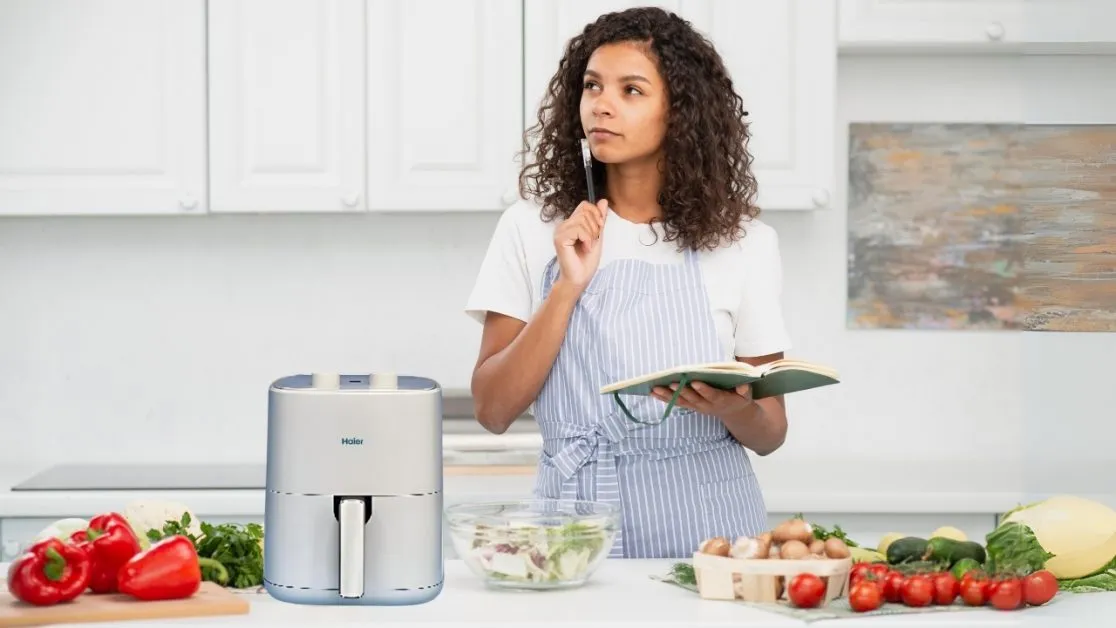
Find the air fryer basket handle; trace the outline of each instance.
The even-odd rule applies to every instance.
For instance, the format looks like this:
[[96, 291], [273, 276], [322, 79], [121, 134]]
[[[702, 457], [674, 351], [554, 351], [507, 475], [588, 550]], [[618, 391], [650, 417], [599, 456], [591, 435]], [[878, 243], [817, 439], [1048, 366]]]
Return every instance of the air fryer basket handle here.
[[364, 566], [365, 562], [364, 529], [369, 513], [366, 512], [366, 500], [359, 497], [343, 498], [339, 500], [338, 515], [340, 530], [339, 556], [340, 572], [339, 595], [345, 598], [361, 598], [364, 593]]

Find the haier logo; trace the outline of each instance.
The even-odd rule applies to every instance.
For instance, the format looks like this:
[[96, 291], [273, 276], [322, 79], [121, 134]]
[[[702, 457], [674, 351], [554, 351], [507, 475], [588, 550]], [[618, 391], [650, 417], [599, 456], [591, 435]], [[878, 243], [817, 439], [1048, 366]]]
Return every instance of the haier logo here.
[[363, 445], [363, 438], [344, 437], [340, 439], [342, 445]]

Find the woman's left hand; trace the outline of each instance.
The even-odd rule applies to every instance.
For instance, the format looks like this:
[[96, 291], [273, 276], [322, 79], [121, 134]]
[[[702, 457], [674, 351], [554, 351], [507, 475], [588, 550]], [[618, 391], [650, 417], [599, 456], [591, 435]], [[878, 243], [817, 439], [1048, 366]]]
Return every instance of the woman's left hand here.
[[[741, 412], [754, 403], [750, 386], [746, 384], [738, 387], [734, 390], [721, 390], [700, 382], [692, 382], [683, 389], [675, 403], [676, 407], [681, 407], [691, 409], [701, 413], [719, 417], [727, 417]], [[669, 389], [664, 387], [656, 387], [652, 392], [655, 397], [669, 404], [679, 384], [672, 384]]]

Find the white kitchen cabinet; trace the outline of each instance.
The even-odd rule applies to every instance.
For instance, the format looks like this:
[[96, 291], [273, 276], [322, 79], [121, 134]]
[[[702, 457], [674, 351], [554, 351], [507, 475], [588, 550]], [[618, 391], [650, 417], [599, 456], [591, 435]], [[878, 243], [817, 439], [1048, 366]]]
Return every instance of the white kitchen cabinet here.
[[1116, 43], [1116, 3], [1111, 0], [839, 0], [839, 45], [847, 51], [891, 51], [907, 49], [924, 49], [937, 51], [990, 52], [1015, 51], [1031, 47], [1058, 50], [1095, 50]]
[[0, 10], [0, 215], [192, 214], [206, 212], [206, 107], [205, 0], [4, 0]]
[[826, 208], [830, 201], [834, 183], [833, 158], [835, 126], [836, 46], [836, 9], [833, 2], [745, 0], [677, 0], [646, 3], [632, 0], [532, 0], [526, 3], [525, 30], [525, 114], [528, 124], [533, 123], [541, 99], [569, 40], [600, 15], [615, 9], [651, 4], [677, 12], [710, 38], [722, 55], [752, 122], [749, 149], [754, 158], [753, 169], [759, 185], [758, 203], [763, 210], [796, 210]]
[[365, 6], [363, 0], [225, 0], [209, 3], [209, 67], [211, 212], [281, 212], [354, 211], [366, 209], [365, 172]]
[[830, 204], [834, 182], [834, 153], [837, 50], [836, 45], [836, 9], [834, 3], [809, 0], [683, 0], [690, 8], [694, 25], [708, 33], [724, 59], [750, 118], [752, 135], [749, 145], [759, 189], [758, 204], [762, 210], [824, 209]]
[[453, 211], [503, 210], [516, 199], [517, 153], [522, 140], [523, 60], [522, 0], [367, 0], [367, 154], [368, 208], [374, 211]]

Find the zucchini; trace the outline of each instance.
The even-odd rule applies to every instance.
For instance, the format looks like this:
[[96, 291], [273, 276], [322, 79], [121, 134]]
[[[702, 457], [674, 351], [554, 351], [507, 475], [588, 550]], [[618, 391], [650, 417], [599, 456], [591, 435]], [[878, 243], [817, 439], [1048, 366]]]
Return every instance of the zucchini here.
[[984, 563], [986, 559], [986, 553], [983, 547], [979, 543], [972, 541], [959, 541], [944, 537], [934, 537], [929, 540], [921, 559], [945, 563], [952, 566], [964, 558], [969, 558], [980, 564]]
[[908, 562], [890, 566], [894, 571], [898, 572], [905, 576], [925, 574], [933, 574], [941, 572], [944, 567], [939, 563], [928, 561], [917, 561]]
[[886, 556], [888, 563], [894, 565], [908, 562], [924, 560], [924, 556], [928, 550], [928, 541], [924, 539], [916, 537], [905, 537], [894, 541], [888, 546]]
[[950, 572], [956, 579], [961, 580], [966, 573], [983, 569], [982, 568], [982, 564], [976, 561], [975, 559], [966, 557], [955, 562], [950, 570]]

